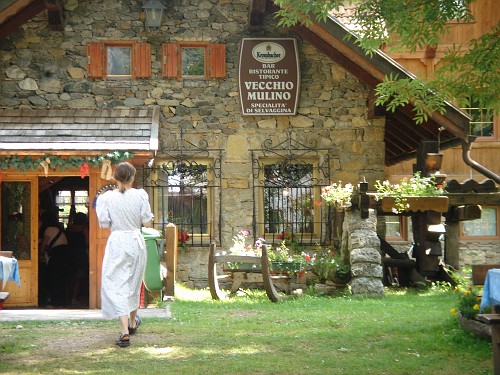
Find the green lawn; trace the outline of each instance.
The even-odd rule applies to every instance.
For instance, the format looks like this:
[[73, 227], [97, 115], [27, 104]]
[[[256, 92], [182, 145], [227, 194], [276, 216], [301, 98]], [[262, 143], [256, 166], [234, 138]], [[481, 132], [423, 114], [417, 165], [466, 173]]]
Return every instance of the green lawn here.
[[256, 374], [436, 374], [444, 375], [493, 374], [491, 343], [462, 331], [455, 318], [450, 315], [450, 309], [456, 306], [456, 295], [441, 290], [388, 292], [383, 296], [374, 298], [305, 296], [275, 304], [270, 302], [263, 293], [255, 292], [225, 301], [211, 301], [208, 291], [192, 291], [178, 286], [177, 297], [171, 308], [172, 319], [145, 319], [137, 335], [132, 336], [132, 347], [122, 349], [112, 345], [118, 333], [118, 323], [113, 321], [9, 322], [0, 323], [0, 373], [9, 374]]

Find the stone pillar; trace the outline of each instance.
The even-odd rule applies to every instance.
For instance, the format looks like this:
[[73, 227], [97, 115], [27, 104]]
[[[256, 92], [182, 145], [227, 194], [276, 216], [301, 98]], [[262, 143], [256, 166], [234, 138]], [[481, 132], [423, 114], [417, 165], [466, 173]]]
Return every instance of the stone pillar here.
[[382, 281], [383, 275], [382, 262], [380, 250], [380, 242], [376, 232], [376, 213], [373, 209], [369, 209], [369, 218], [363, 220], [360, 216], [360, 212], [356, 210], [346, 212], [343, 228], [343, 240], [342, 249], [348, 253], [343, 255], [343, 259], [350, 259], [352, 280], [350, 282], [351, 290], [353, 294], [382, 294], [384, 290]]

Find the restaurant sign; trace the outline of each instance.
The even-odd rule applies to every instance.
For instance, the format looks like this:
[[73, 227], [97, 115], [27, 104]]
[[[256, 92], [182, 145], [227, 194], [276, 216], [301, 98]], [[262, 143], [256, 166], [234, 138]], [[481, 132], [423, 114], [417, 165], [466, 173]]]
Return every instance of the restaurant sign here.
[[298, 57], [296, 41], [292, 38], [244, 38], [241, 43], [239, 65], [239, 83], [240, 99], [243, 115], [261, 116], [266, 115], [295, 115], [297, 111], [300, 78]]

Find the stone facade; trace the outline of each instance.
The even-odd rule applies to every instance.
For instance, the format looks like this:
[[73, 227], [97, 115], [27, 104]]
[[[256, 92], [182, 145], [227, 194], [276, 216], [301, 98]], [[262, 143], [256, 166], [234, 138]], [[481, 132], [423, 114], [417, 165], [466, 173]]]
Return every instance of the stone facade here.
[[[242, 116], [238, 94], [238, 50], [243, 37], [294, 37], [293, 32], [278, 27], [272, 14], [265, 15], [264, 27], [252, 30], [248, 26], [249, 0], [169, 0], [160, 30], [145, 31], [141, 0], [115, 0], [88, 1], [68, 0], [65, 4], [65, 27], [63, 32], [49, 31], [42, 15], [25, 24], [17, 31], [0, 41], [0, 107], [21, 110], [25, 108], [53, 109], [114, 108], [119, 109], [161, 107], [159, 138], [161, 144], [168, 144], [179, 138], [180, 128], [193, 145], [204, 139], [213, 148], [222, 150], [221, 173], [222, 201], [215, 204], [221, 211], [220, 227], [222, 243], [217, 246], [229, 248], [233, 234], [241, 228], [252, 228], [252, 212], [254, 208], [252, 189], [251, 149], [260, 148], [264, 140], [271, 139], [277, 143], [284, 141], [289, 128], [295, 139], [305, 144], [312, 140], [320, 148], [329, 149], [333, 181], [351, 182], [355, 184], [363, 178], [371, 182], [383, 178], [384, 160], [384, 118], [371, 119], [368, 115], [369, 88], [310, 44], [298, 39], [301, 76], [298, 112], [297, 116]], [[102, 79], [91, 79], [86, 76], [86, 43], [100, 40], [120, 40], [148, 42], [151, 46], [152, 76], [146, 79], [126, 79], [119, 82]], [[163, 79], [161, 73], [161, 44], [178, 41], [224, 43], [226, 48], [226, 77], [222, 79]], [[192, 248], [191, 252], [179, 255], [179, 279], [197, 287], [206, 287], [208, 248]], [[356, 259], [354, 271], [373, 263], [376, 253], [361, 266], [357, 262], [357, 252], [363, 259], [366, 248], [374, 249], [375, 243], [356, 243], [367, 238], [361, 230], [353, 234], [352, 256]], [[370, 278], [380, 277], [378, 268], [370, 266]], [[160, 161], [166, 156], [161, 147], [155, 160]], [[378, 293], [378, 285], [365, 290]]]

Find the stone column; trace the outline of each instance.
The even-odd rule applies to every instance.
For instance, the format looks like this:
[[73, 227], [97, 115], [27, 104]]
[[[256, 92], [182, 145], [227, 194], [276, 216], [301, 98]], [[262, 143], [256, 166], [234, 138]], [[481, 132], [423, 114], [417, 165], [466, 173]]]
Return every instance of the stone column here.
[[376, 212], [370, 208], [368, 219], [361, 219], [359, 210], [348, 211], [345, 216], [343, 228], [343, 243], [342, 248], [349, 253], [343, 255], [344, 259], [350, 259], [352, 280], [350, 282], [351, 290], [353, 294], [382, 294], [384, 290], [382, 280], [383, 277], [382, 262], [380, 250], [380, 242], [376, 232]]

